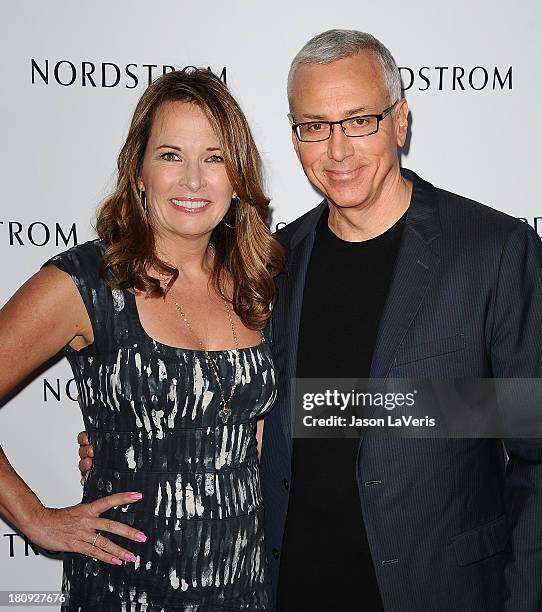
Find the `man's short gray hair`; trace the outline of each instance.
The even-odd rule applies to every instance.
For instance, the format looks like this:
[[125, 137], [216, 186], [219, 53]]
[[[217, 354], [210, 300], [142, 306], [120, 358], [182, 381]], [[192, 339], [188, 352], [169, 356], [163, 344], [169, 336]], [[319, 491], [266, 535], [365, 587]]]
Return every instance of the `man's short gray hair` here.
[[382, 67], [383, 80], [388, 93], [390, 105], [402, 97], [401, 82], [399, 71], [396, 63], [391, 53], [380, 41], [370, 34], [354, 30], [332, 29], [319, 34], [308, 41], [294, 58], [291, 64], [288, 76], [288, 100], [292, 111], [291, 96], [292, 80], [297, 70], [301, 65], [314, 64], [327, 64], [356, 54], [361, 51], [367, 50], [373, 52], [379, 60]]

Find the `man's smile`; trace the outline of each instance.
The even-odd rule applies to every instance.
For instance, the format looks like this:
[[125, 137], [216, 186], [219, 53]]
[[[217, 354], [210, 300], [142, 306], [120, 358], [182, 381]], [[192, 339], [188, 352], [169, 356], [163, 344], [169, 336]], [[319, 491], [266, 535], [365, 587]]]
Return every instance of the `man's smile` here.
[[362, 168], [356, 168], [351, 170], [339, 170], [325, 169], [324, 172], [327, 177], [333, 181], [338, 182], [347, 182], [353, 179], [357, 178]]

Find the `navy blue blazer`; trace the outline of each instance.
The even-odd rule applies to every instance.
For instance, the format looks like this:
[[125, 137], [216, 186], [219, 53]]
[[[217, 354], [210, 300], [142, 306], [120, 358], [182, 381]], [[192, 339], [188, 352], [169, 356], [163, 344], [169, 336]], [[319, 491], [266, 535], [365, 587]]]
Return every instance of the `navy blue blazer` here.
[[[359, 495], [385, 612], [480, 612], [485, 611], [528, 612], [542, 610], [542, 440], [531, 439], [407, 439], [367, 437], [359, 442], [357, 469]], [[542, 243], [533, 229], [520, 220], [432, 186], [409, 170], [401, 171], [413, 184], [413, 192], [392, 282], [378, 334], [371, 371], [373, 377], [451, 378], [470, 377], [541, 377], [542, 371]], [[279, 390], [277, 404], [265, 420], [261, 465], [267, 552], [276, 588], [288, 504], [292, 441], [292, 402], [290, 381], [295, 375], [299, 326], [305, 277], [318, 221], [328, 203], [324, 202], [276, 234], [287, 250], [286, 270], [277, 278], [278, 300], [270, 326]], [[364, 576], [359, 577], [362, 604]]]

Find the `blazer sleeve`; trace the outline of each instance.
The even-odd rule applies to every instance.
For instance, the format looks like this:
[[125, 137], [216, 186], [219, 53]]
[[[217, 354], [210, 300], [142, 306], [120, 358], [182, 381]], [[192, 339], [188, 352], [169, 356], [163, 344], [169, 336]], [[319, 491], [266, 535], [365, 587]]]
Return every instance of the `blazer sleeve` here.
[[[495, 378], [540, 378], [542, 374], [542, 243], [536, 232], [525, 223], [519, 222], [511, 232], [502, 251], [495, 300], [491, 347], [492, 372]], [[504, 442], [508, 457], [505, 485], [505, 498], [510, 536], [510, 556], [505, 569], [505, 577], [508, 595], [504, 608], [505, 612], [534, 612], [542, 609], [542, 440], [535, 438], [505, 438]], [[516, 397], [516, 409], [520, 411], [526, 407], [517, 404], [526, 400], [526, 390], [521, 393], [521, 382], [517, 381], [519, 392]]]

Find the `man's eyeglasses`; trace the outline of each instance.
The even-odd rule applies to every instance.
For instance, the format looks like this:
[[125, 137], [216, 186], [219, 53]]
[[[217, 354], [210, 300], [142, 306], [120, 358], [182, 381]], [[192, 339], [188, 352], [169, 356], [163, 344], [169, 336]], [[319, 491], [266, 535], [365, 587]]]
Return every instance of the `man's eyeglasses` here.
[[378, 132], [380, 122], [393, 111], [399, 100], [379, 114], [350, 117], [339, 121], [316, 121], [297, 123], [292, 123], [292, 128], [300, 142], [317, 142], [326, 140], [330, 138], [334, 125], [339, 125], [346, 136], [351, 137], [364, 137]]

